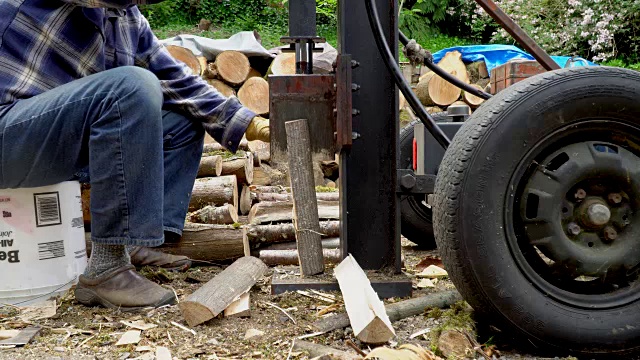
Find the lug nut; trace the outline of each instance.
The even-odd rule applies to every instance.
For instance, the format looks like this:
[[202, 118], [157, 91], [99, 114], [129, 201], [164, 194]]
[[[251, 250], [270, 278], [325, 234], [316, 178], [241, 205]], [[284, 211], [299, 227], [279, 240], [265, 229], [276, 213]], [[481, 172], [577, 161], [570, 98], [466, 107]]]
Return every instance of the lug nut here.
[[577, 224], [573, 222], [572, 222], [568, 224], [567, 230], [569, 234], [569, 235], [573, 235], [575, 236], [579, 235], [581, 231], [581, 227]]
[[616, 230], [611, 226], [608, 226], [604, 228], [604, 236], [606, 240], [611, 241], [615, 240], [616, 239], [618, 234]]
[[622, 195], [619, 193], [612, 193], [608, 195], [608, 199], [611, 204], [616, 205], [621, 203], [622, 201]]
[[586, 191], [582, 189], [577, 189], [575, 195], [575, 199], [578, 200], [582, 200], [586, 198]]

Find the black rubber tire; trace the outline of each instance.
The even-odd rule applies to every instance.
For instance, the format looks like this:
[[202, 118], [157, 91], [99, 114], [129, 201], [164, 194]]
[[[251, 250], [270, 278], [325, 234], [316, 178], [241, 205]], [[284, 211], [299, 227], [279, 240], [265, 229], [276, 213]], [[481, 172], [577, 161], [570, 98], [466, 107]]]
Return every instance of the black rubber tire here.
[[[423, 248], [428, 249], [434, 249], [436, 245], [433, 233], [432, 217], [432, 213], [431, 209], [423, 204], [424, 195], [422, 196], [405, 195], [401, 197], [400, 203], [401, 221], [401, 232], [404, 237]], [[400, 158], [399, 168], [406, 169], [413, 169], [413, 150], [414, 126], [420, 122], [420, 120], [415, 120], [401, 129], [399, 142]], [[442, 122], [450, 120], [445, 112], [431, 114], [437, 122]]]
[[542, 292], [529, 281], [514, 258], [514, 252], [508, 242], [506, 209], [508, 188], [515, 170], [532, 146], [555, 130], [590, 119], [605, 119], [638, 126], [640, 122], [640, 72], [608, 67], [581, 67], [544, 73], [518, 83], [500, 92], [475, 112], [456, 135], [444, 157], [436, 183], [434, 212], [435, 238], [445, 265], [454, 284], [469, 304], [508, 333], [514, 333], [524, 337], [539, 350], [592, 357], [611, 357], [638, 352], [640, 345], [640, 301], [631, 302], [616, 308], [604, 309], [580, 308], [562, 303]]

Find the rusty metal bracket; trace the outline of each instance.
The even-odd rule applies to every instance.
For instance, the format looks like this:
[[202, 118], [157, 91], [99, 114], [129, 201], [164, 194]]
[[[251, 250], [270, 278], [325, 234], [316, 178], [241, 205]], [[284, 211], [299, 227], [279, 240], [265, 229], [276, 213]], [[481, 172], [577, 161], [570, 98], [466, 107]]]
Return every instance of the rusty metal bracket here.
[[494, 2], [491, 0], [476, 0], [477, 3], [498, 23], [527, 51], [548, 71], [560, 69], [560, 67], [541, 47]]
[[354, 87], [352, 83], [352, 62], [351, 55], [347, 54], [339, 54], [336, 63], [335, 77], [336, 81], [336, 152], [339, 153], [344, 149], [350, 149], [353, 142], [352, 119], [354, 115], [352, 107], [352, 92], [358, 90], [359, 86]]

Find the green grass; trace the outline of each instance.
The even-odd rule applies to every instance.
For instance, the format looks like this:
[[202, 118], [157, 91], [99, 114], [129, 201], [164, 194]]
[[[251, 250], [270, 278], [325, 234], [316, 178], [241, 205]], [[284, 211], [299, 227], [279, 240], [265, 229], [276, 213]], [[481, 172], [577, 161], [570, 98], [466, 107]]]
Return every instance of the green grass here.
[[631, 69], [633, 70], [640, 71], [640, 63], [630, 63], [622, 59], [614, 59], [601, 63], [601, 65], [618, 67]]

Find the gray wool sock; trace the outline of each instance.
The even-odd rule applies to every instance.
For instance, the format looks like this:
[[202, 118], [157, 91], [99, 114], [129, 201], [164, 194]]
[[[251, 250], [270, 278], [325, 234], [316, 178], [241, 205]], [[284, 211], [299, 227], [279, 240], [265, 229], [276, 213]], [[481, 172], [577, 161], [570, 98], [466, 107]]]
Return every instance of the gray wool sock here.
[[94, 243], [92, 245], [91, 255], [88, 266], [84, 273], [84, 275], [90, 278], [95, 278], [111, 270], [130, 264], [130, 257], [124, 245], [109, 245]]

